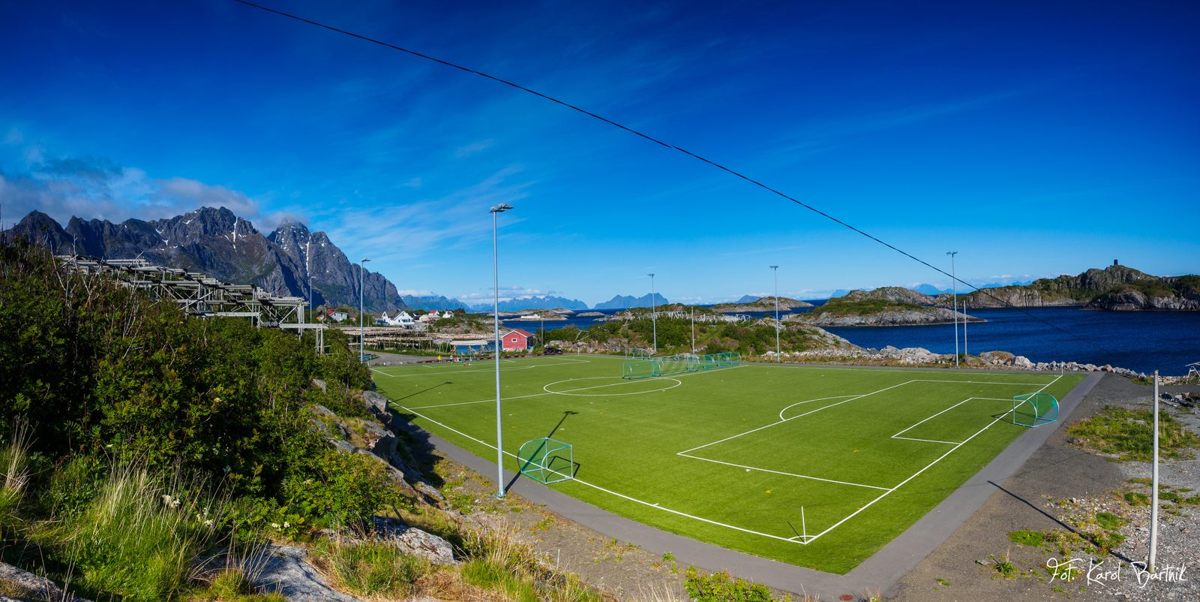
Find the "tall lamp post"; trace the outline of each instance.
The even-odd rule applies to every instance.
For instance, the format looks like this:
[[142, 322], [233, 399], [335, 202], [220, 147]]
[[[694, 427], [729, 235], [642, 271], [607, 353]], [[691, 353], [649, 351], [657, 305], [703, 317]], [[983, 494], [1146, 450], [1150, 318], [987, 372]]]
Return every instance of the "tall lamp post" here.
[[655, 355], [657, 352], [656, 319], [656, 296], [654, 282], [655, 273], [650, 273], [647, 275], [651, 278], [652, 290], [651, 294], [652, 306], [652, 327], [653, 349]]
[[494, 287], [494, 328], [495, 346], [494, 350], [495, 366], [496, 412], [496, 438], [497, 460], [497, 498], [503, 498], [505, 494], [503, 463], [502, 438], [501, 387], [500, 370], [501, 344], [498, 314], [498, 240], [497, 231], [498, 215], [513, 208], [505, 202], [491, 208], [490, 212], [493, 217], [493, 265]]
[[958, 311], [956, 286], [957, 280], [955, 273], [955, 257], [958, 251], [949, 251], [945, 253], [951, 258], [952, 270], [952, 284], [953, 306], [954, 328], [955, 350], [955, 366], [959, 368], [958, 318], [957, 320]]
[[775, 315], [776, 345], [776, 356], [777, 362], [781, 362], [780, 349], [780, 330], [779, 305], [778, 284], [777, 271], [779, 267], [778, 265], [768, 266], [772, 269], [774, 276]]
[[365, 362], [364, 345], [364, 319], [363, 315], [364, 311], [363, 294], [364, 279], [363, 276], [365, 267], [365, 263], [371, 260], [367, 258], [363, 258], [360, 262], [359, 268], [360, 276], [360, 306], [359, 311], [360, 333], [360, 363]]

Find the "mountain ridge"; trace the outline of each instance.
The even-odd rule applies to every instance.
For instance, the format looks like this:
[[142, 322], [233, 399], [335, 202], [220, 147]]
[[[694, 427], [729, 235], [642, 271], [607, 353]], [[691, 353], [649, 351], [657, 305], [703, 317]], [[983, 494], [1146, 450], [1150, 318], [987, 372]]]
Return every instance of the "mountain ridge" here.
[[[147, 221], [134, 218], [116, 224], [107, 220], [72, 217], [65, 228], [45, 213], [34, 210], [4, 234], [8, 236], [21, 235], [58, 253], [67, 253], [111, 259], [140, 257], [157, 264], [203, 272], [215, 278], [236, 284], [253, 284], [273, 294], [311, 298], [313, 305], [359, 305], [359, 273], [343, 252], [322, 232], [310, 232], [304, 224], [285, 222], [267, 236], [225, 207], [202, 207], [179, 216]], [[362, 294], [364, 305], [369, 312], [406, 308], [394, 284], [378, 273], [365, 270], [362, 275]]]

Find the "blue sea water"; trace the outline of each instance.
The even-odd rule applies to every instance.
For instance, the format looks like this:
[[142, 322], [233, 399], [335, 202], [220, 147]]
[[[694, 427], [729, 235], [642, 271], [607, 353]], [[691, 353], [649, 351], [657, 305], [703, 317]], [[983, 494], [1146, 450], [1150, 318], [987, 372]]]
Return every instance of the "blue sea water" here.
[[[1113, 312], [1086, 310], [1078, 308], [1039, 308], [1026, 310], [1008, 309], [977, 309], [970, 314], [988, 321], [970, 324], [967, 329], [967, 349], [973, 354], [991, 350], [1002, 350], [1025, 356], [1034, 361], [1073, 361], [1100, 365], [1109, 364], [1148, 373], [1156, 369], [1167, 375], [1186, 374], [1186, 364], [1200, 361], [1200, 312]], [[890, 345], [897, 347], [923, 347], [938, 353], [954, 353], [953, 325], [942, 325], [827, 329], [861, 347], [880, 348]], [[594, 323], [594, 319], [573, 317], [565, 321], [545, 322], [546, 331], [572, 325], [584, 328]], [[506, 326], [523, 328], [536, 333], [540, 326], [538, 322], [506, 322]], [[752, 317], [772, 316], [773, 312], [751, 312]]]
[[[1164, 374], [1177, 375], [1187, 373], [1186, 364], [1200, 361], [1200, 312], [1117, 312], [1086, 310], [1078, 308], [1040, 308], [1027, 310], [1007, 309], [972, 309], [971, 315], [985, 319], [987, 323], [974, 323], [967, 326], [968, 351], [973, 354], [990, 350], [1002, 350], [1025, 356], [1034, 361], [1072, 361], [1102, 365], [1109, 364], [1148, 373], [1156, 369]], [[953, 325], [860, 328], [832, 328], [828, 330], [860, 346], [874, 348], [890, 345], [898, 347], [923, 347], [938, 353], [954, 353], [954, 330]]]

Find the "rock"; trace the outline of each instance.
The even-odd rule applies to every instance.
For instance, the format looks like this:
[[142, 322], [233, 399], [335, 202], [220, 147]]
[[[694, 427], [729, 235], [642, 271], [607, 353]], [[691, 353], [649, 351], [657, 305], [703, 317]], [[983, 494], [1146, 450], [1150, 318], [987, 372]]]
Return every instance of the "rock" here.
[[311, 384], [323, 392], [327, 392], [327, 385], [324, 380], [318, 379], [313, 379]]
[[1012, 366], [1022, 369], [1032, 369], [1034, 366], [1032, 361], [1027, 358], [1023, 356], [1015, 356], [1012, 361]]
[[332, 589], [321, 574], [307, 562], [305, 550], [292, 546], [268, 544], [268, 556], [261, 571], [254, 580], [253, 584], [256, 588], [281, 594], [289, 601], [298, 602], [319, 602], [323, 601], [342, 602], [358, 602], [355, 598]]
[[392, 416], [389, 407], [389, 401], [385, 396], [373, 391], [364, 391], [361, 396], [363, 403], [375, 418], [385, 425], [391, 425]]
[[375, 422], [368, 420], [362, 422], [362, 427], [366, 449], [377, 456], [385, 460], [389, 460], [396, 452], [398, 441], [394, 433]]
[[[16, 596], [21, 600], [53, 600], [57, 602], [89, 602], [85, 599], [65, 592], [56, 584], [48, 579], [33, 574], [0, 561], [0, 585], [4, 585], [8, 595]], [[10, 599], [4, 594], [0, 594], [0, 600]]]
[[392, 542], [406, 553], [425, 558], [436, 564], [453, 564], [457, 562], [453, 555], [453, 548], [449, 542], [442, 538], [390, 518], [380, 517], [375, 517], [374, 523], [376, 535], [380, 540]]

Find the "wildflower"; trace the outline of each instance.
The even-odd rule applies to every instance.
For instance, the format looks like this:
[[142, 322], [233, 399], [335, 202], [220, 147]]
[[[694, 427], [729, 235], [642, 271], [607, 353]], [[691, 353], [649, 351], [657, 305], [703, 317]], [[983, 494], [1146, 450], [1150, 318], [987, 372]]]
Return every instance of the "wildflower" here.
[[231, 466], [227, 465], [223, 468], [223, 470], [226, 474], [227, 473], [231, 471]]
[[160, 497], [162, 497], [163, 504], [168, 506], [172, 506], [175, 500], [170, 494], [164, 494]]
[[274, 529], [278, 529], [277, 530], [281, 528], [279, 524], [274, 522], [272, 522], [271, 525]]
[[210, 519], [206, 520], [205, 520], [203, 524], [207, 527], [211, 527], [214, 525], [214, 521]]
[[290, 525], [286, 520], [283, 524], [283, 528], [286, 529], [287, 529], [291, 526]]

